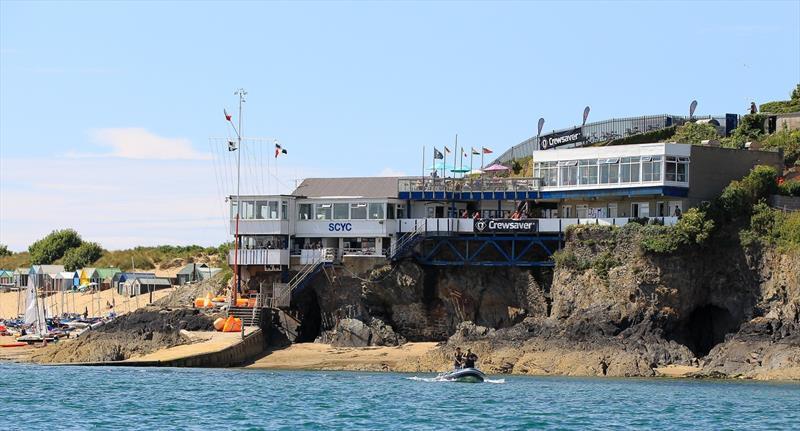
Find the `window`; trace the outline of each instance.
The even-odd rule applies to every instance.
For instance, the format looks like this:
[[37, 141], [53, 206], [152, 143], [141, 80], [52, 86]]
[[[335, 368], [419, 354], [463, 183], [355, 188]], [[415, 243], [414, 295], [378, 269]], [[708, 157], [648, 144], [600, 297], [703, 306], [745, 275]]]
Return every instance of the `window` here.
[[619, 158], [611, 158], [607, 159], [598, 159], [599, 169], [599, 184], [614, 184], [619, 182]]
[[330, 220], [332, 217], [332, 206], [329, 202], [324, 204], [315, 204], [315, 220]]
[[299, 204], [299, 212], [298, 212], [300, 221], [301, 220], [308, 220], [312, 219], [312, 205], [310, 204]]
[[230, 204], [231, 211], [231, 215], [230, 213], [231, 219], [235, 219], [237, 214], [237, 212], [238, 202], [232, 199], [231, 200], [231, 206]]
[[288, 220], [288, 203], [284, 201], [282, 201], [281, 204], [281, 219], [284, 220]]
[[573, 185], [577, 185], [578, 167], [577, 168], [578, 162], [576, 161], [564, 161], [558, 162], [559, 168], [560, 166], [561, 185], [566, 186]]
[[255, 201], [242, 201], [242, 212], [240, 216], [243, 219], [249, 220], [255, 218]]
[[279, 208], [279, 201], [269, 201], [269, 210], [268, 217], [266, 218], [276, 220], [279, 218], [279, 212], [278, 214]]
[[270, 218], [269, 215], [268, 205], [267, 201], [255, 201], [255, 219], [266, 219]]
[[349, 218], [349, 203], [334, 203], [333, 206], [333, 218], [337, 220], [343, 220]]
[[589, 185], [598, 183], [598, 174], [597, 159], [591, 159], [589, 160], [583, 160], [579, 161], [579, 183], [582, 185]]
[[405, 204], [397, 204], [396, 209], [396, 216], [398, 219], [402, 219], [406, 218], [406, 208]]
[[587, 218], [588, 206], [586, 205], [576, 205], [576, 216], [579, 218]]
[[379, 220], [384, 219], [384, 203], [369, 203], [369, 219], [377, 219]]
[[394, 219], [395, 217], [395, 204], [393, 204], [389, 203], [388, 205], [387, 203], [387, 211], [386, 215], [387, 219]]
[[642, 181], [661, 181], [661, 166], [662, 156], [646, 156], [641, 158], [642, 160]]
[[351, 219], [367, 219], [367, 203], [357, 203], [355, 204], [351, 204], [350, 209], [351, 215]]
[[618, 210], [617, 203], [609, 203], [608, 206], [608, 213], [609, 217], [614, 218], [618, 217]]
[[564, 218], [568, 218], [572, 217], [572, 206], [566, 205], [562, 207], [562, 215]]
[[687, 182], [687, 176], [689, 159], [686, 157], [682, 157], [666, 156], [665, 173], [665, 181]]
[[622, 159], [621, 164], [620, 181], [624, 183], [632, 183], [639, 182], [640, 164], [640, 157], [626, 157]]
[[558, 167], [556, 162], [536, 162], [534, 169], [534, 177], [541, 178], [542, 186], [558, 186]]

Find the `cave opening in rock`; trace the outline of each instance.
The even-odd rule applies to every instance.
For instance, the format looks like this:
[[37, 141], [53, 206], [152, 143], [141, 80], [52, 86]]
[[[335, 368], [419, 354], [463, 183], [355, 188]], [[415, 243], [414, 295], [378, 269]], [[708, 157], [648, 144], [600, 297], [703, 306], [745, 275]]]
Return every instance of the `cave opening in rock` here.
[[298, 315], [299, 325], [297, 328], [297, 336], [295, 342], [299, 343], [306, 342], [312, 342], [321, 334], [322, 326], [322, 321], [321, 310], [317, 296], [315, 291], [311, 288], [307, 288], [302, 291], [297, 299], [296, 308]]
[[681, 322], [675, 330], [668, 334], [667, 338], [685, 345], [699, 358], [707, 355], [714, 346], [724, 341], [726, 334], [738, 331], [739, 323], [728, 310], [711, 304], [707, 304], [696, 308], [689, 314], [688, 318]]

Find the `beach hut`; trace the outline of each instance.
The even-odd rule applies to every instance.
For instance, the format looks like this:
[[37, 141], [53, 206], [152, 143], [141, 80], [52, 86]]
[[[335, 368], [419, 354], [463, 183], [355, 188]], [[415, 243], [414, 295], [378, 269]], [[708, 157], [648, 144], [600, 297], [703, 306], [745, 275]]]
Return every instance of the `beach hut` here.
[[54, 285], [56, 276], [60, 273], [65, 271], [64, 265], [33, 265], [29, 271], [29, 277], [34, 277], [34, 286], [38, 289], [46, 292], [55, 290]]
[[18, 268], [14, 271], [15, 283], [16, 289], [20, 290], [26, 287], [28, 282], [28, 279], [30, 268]]
[[65, 271], [59, 273], [55, 275], [54, 280], [54, 289], [57, 291], [67, 291], [72, 289], [75, 273], [70, 271]]
[[144, 294], [157, 291], [158, 290], [167, 289], [171, 287], [171, 283], [170, 279], [162, 277], [142, 277], [140, 278], [135, 278], [132, 282], [127, 283], [130, 287], [127, 293], [130, 296]]
[[115, 275], [122, 271], [118, 268], [110, 267], [112, 268], [96, 268], [96, 271], [98, 279], [97, 283], [100, 287], [100, 290], [110, 289], [112, 286], [113, 279]]
[[4, 270], [0, 269], [0, 288], [4, 288], [9, 289], [15, 286], [15, 281], [14, 272], [10, 270]]
[[115, 274], [112, 280], [112, 287], [117, 290], [117, 293], [124, 294], [126, 290], [126, 286], [136, 278], [151, 278], [156, 277], [155, 273], [135, 272], [120, 272]]
[[210, 278], [221, 270], [221, 268], [212, 268], [205, 264], [190, 263], [183, 267], [177, 274], [177, 285], [183, 285], [189, 282], [200, 281]]
[[79, 286], [83, 287], [88, 286], [92, 283], [99, 285], [100, 281], [96, 268], [86, 267], [88, 268], [84, 268], [80, 271], [79, 280]]

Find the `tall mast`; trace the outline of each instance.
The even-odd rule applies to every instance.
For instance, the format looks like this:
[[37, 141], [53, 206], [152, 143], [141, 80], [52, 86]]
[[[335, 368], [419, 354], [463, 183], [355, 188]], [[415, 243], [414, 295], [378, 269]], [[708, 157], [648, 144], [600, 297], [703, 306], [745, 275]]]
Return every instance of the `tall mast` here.
[[239, 274], [238, 261], [238, 253], [240, 240], [239, 235], [239, 224], [241, 207], [240, 192], [240, 165], [242, 149], [242, 109], [247, 93], [243, 88], [239, 88], [234, 94], [239, 96], [239, 111], [237, 137], [237, 180], [236, 219], [234, 252], [234, 270], [235, 288], [232, 294], [232, 306], [236, 306], [236, 298], [241, 286], [241, 282]]

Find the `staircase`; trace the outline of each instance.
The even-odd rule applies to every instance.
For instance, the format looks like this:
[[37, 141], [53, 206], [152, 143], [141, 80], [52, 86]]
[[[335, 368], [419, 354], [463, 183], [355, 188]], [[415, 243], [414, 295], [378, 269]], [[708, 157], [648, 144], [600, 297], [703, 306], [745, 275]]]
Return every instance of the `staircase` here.
[[269, 300], [268, 306], [275, 308], [281, 308], [286, 309], [290, 307], [291, 299], [297, 292], [301, 291], [314, 276], [324, 268], [331, 267], [335, 254], [335, 250], [331, 249], [326, 251], [322, 258], [308, 263], [302, 267], [294, 277], [287, 283], [273, 283], [273, 289], [272, 296]]
[[426, 231], [424, 222], [423, 224], [415, 226], [414, 230], [406, 233], [399, 237], [393, 251], [390, 256], [390, 260], [395, 261], [403, 257], [417, 245], [424, 237], [423, 233]]
[[260, 307], [231, 307], [228, 311], [228, 315], [242, 320], [242, 327], [258, 327], [260, 323], [262, 311]]

